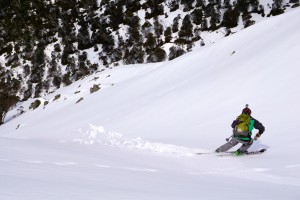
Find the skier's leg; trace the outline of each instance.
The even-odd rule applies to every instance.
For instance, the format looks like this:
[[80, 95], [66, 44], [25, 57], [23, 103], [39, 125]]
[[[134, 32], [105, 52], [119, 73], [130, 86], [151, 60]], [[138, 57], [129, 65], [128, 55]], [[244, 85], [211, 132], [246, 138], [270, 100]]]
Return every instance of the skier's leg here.
[[252, 139], [247, 143], [242, 145], [242, 146], [237, 150], [241, 152], [246, 152], [250, 147], [253, 143], [253, 139]]
[[240, 143], [235, 140], [231, 139], [230, 141], [219, 147], [216, 151], [217, 152], [224, 152], [228, 150], [238, 144], [238, 143]]

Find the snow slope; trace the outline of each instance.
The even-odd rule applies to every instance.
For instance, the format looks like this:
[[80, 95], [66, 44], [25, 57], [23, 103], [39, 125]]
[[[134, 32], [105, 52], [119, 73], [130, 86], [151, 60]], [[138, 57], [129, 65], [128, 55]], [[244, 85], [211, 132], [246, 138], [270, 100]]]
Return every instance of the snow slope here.
[[[73, 199], [163, 199], [300, 199], [300, 176], [298, 172], [300, 165], [298, 142], [300, 138], [297, 132], [300, 127], [298, 120], [300, 93], [299, 85], [300, 19], [300, 9], [296, 8], [289, 13], [271, 18], [224, 39], [213, 45], [196, 50], [170, 62], [156, 64], [132, 66], [123, 66], [100, 72], [40, 99], [50, 103], [33, 110], [27, 109], [33, 100], [21, 104], [7, 115], [7, 123], [0, 127], [0, 199], [16, 200], [23, 199]], [[247, 102], [250, 106], [254, 117], [265, 125], [266, 131], [260, 140], [255, 142], [250, 149], [269, 148], [264, 155], [241, 157], [219, 156], [211, 154], [197, 156], [194, 152], [210, 152], [225, 142], [225, 138], [231, 135], [230, 123], [241, 111]], [[101, 90], [90, 95], [90, 88], [95, 84], [100, 84]], [[19, 106], [24, 106], [26, 113], [14, 118]], [[61, 95], [59, 99], [53, 100], [57, 94]], [[81, 97], [85, 98], [81, 102], [76, 103]]]

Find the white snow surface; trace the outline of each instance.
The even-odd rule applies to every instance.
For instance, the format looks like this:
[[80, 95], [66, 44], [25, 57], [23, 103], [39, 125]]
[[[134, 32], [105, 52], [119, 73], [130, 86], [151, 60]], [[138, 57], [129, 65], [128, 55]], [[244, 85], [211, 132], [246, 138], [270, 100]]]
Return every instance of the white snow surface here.
[[[5, 124], [0, 127], [0, 200], [92, 200], [96, 199], [111, 200], [148, 200], [239, 199], [249, 200], [258, 199], [300, 199], [300, 150], [299, 146], [300, 80], [299, 58], [300, 46], [300, 9], [296, 8], [288, 13], [271, 18], [223, 39], [213, 45], [196, 50], [170, 62], [142, 65], [122, 66], [96, 73], [56, 92], [39, 99], [43, 104], [34, 110], [28, 108], [35, 99], [21, 103], [7, 115]], [[267, 152], [261, 155], [243, 156], [219, 156], [215, 154], [196, 155], [197, 152], [210, 152], [226, 142], [225, 138], [231, 135], [231, 123], [240, 114], [246, 103], [250, 105], [253, 117], [264, 124], [266, 131], [259, 140], [255, 141], [251, 149], [268, 148]], [[90, 94], [90, 88], [95, 84], [102, 88], [97, 92]], [[19, 116], [17, 110], [23, 105], [25, 113]], [[61, 98], [53, 100], [59, 93]], [[82, 101], [75, 103], [82, 97]]]

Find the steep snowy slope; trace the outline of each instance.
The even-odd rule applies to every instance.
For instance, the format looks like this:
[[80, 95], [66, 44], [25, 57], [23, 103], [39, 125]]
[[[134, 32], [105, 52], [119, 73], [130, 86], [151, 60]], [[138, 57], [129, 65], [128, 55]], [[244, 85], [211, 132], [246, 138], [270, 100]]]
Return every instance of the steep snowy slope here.
[[[299, 199], [300, 177], [298, 171], [300, 166], [298, 145], [300, 124], [297, 117], [300, 110], [298, 103], [300, 99], [299, 77], [300, 27], [300, 8], [286, 14], [272, 18], [233, 35], [207, 48], [202, 48], [170, 62], [150, 65], [119, 67], [93, 75], [40, 100], [50, 102], [45, 107], [41, 106], [34, 110], [26, 110], [31, 102], [24, 102], [26, 112], [17, 118], [12, 118], [16, 111], [9, 112], [6, 124], [0, 127], [0, 177], [0, 197], [7, 199], [170, 199], [284, 199]], [[214, 155], [195, 156], [195, 152], [201, 151], [205, 152], [213, 150], [225, 142], [225, 138], [231, 135], [230, 123], [241, 111], [247, 102], [250, 106], [254, 116], [265, 125], [266, 131], [260, 140], [255, 142], [252, 149], [267, 147], [268, 152], [260, 156], [238, 157], [221, 157]], [[101, 84], [98, 92], [91, 94], [89, 90], [95, 84]], [[59, 99], [53, 100], [58, 94], [62, 94]], [[76, 103], [81, 97], [85, 98], [81, 102]]]

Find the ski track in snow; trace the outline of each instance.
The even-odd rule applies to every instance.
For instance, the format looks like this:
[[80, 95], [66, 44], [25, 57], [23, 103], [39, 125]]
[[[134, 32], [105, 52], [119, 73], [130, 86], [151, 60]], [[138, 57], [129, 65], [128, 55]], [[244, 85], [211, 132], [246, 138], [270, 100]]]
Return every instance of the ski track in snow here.
[[200, 152], [211, 152], [207, 150], [186, 147], [169, 144], [165, 144], [163, 143], [146, 141], [139, 137], [135, 138], [128, 138], [119, 133], [111, 131], [107, 131], [101, 126], [97, 126], [90, 124], [86, 130], [77, 130], [76, 138], [71, 141], [80, 144], [89, 145], [98, 144], [112, 147], [116, 147], [122, 149], [137, 150], [141, 150], [159, 153], [165, 153], [177, 156], [182, 156], [191, 157], [195, 156], [195, 153]]

